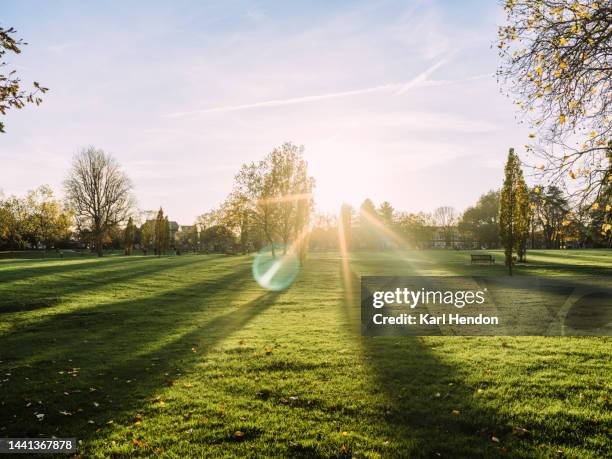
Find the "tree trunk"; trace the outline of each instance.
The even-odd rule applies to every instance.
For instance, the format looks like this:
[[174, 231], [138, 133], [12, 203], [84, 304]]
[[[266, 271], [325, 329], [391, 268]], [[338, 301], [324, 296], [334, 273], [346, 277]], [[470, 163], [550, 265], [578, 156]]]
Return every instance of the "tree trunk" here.
[[96, 248], [98, 257], [102, 257], [103, 255], [103, 249], [102, 236], [98, 236], [96, 242]]

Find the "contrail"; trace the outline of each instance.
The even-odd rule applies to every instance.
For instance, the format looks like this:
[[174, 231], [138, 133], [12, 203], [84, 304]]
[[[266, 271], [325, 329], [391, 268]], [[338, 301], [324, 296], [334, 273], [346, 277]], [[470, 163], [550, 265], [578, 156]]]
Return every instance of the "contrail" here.
[[378, 86], [347, 91], [300, 97], [264, 101], [248, 104], [215, 107], [206, 109], [173, 113], [167, 116], [174, 117], [220, 112], [228, 112], [244, 110], [265, 107], [272, 107], [312, 102], [330, 99], [371, 93], [383, 91], [397, 90], [396, 94], [402, 94], [408, 90], [427, 84], [429, 76], [437, 69], [445, 63], [447, 59], [443, 59], [417, 75], [409, 81], [397, 83], [391, 83]]

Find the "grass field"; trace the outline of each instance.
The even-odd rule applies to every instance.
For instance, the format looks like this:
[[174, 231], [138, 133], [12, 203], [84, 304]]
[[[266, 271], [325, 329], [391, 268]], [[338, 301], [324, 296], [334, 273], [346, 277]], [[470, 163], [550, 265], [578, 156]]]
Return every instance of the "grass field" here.
[[[342, 260], [336, 253], [311, 254], [295, 284], [283, 293], [264, 292], [251, 278], [251, 257], [204, 255], [172, 257], [122, 257], [0, 261], [0, 437], [76, 437], [82, 440], [78, 453], [83, 457], [155, 456], [178, 457], [290, 456], [307, 457], [463, 457], [610, 457], [612, 421], [610, 393], [612, 338], [429, 337], [425, 338], [361, 338], [359, 331], [359, 275], [401, 275], [504, 274], [503, 266], [468, 266], [466, 252], [431, 251], [350, 255], [348, 276], [343, 275]], [[612, 251], [530, 251], [528, 267], [518, 267], [518, 274], [545, 276], [612, 276]]]

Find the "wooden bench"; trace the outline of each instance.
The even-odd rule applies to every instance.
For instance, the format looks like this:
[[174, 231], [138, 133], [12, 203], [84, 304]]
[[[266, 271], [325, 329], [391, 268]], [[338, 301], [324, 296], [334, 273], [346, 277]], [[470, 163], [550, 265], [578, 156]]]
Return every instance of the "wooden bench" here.
[[478, 263], [483, 263], [494, 264], [495, 262], [494, 258], [492, 255], [488, 254], [471, 254], [471, 264]]

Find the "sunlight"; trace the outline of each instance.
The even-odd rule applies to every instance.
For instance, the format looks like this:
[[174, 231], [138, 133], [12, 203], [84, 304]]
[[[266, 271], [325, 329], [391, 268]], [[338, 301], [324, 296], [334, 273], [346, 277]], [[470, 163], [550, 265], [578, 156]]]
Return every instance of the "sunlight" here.
[[379, 221], [378, 219], [371, 215], [366, 211], [362, 209], [360, 215], [362, 215], [367, 219], [369, 223], [373, 224], [376, 228], [380, 230], [386, 235], [392, 239], [402, 247], [405, 247], [407, 243], [404, 238], [403, 238], [392, 230]]
[[353, 304], [352, 289], [351, 280], [351, 276], [348, 257], [348, 251], [343, 220], [339, 214], [338, 221], [338, 230], [339, 246], [342, 264], [343, 287], [346, 294], [346, 299], [349, 304]]

